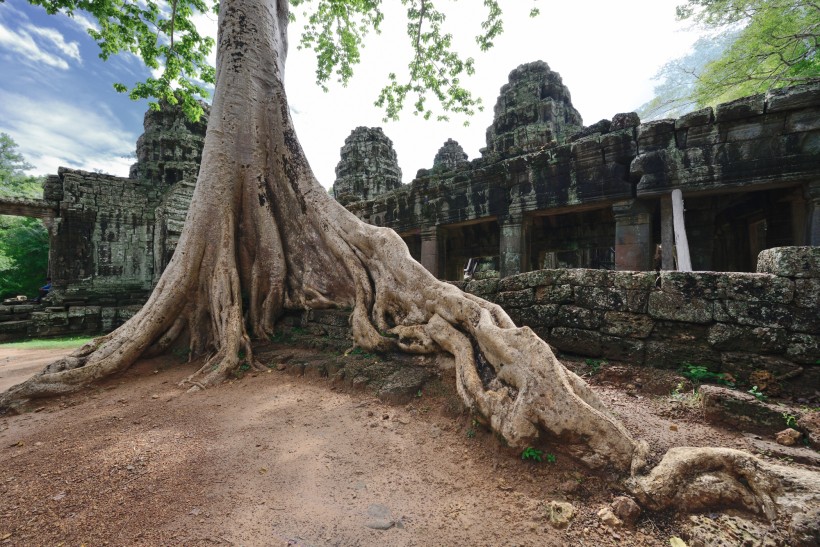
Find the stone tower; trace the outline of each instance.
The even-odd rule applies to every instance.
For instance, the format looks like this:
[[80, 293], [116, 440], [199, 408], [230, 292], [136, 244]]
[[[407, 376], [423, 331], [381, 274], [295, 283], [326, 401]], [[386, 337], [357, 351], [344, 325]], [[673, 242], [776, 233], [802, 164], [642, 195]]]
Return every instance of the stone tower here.
[[206, 103], [201, 103], [205, 111], [198, 122], [191, 122], [179, 106], [163, 104], [158, 111], [149, 109], [144, 116], [144, 133], [138, 138], [136, 150], [137, 163], [131, 166], [130, 178], [147, 182], [159, 191], [159, 200], [154, 209], [154, 237], [153, 242], [154, 264], [154, 284], [169, 262], [177, 245], [194, 191], [199, 170], [210, 108]]
[[463, 165], [467, 164], [468, 160], [468, 156], [458, 142], [449, 138], [439, 150], [434, 159], [433, 168], [434, 171], [452, 171]]
[[148, 181], [163, 189], [167, 188], [183, 180], [195, 183], [200, 165], [210, 108], [208, 104], [202, 103], [205, 111], [198, 122], [190, 122], [180, 107], [162, 104], [160, 110], [149, 109], [144, 116], [144, 132], [138, 139], [136, 147], [137, 163], [131, 166], [129, 178]]
[[341, 150], [341, 158], [336, 168], [336, 180], [333, 186], [333, 194], [340, 203], [345, 204], [361, 200], [370, 199], [401, 186], [401, 173], [392, 141], [384, 134], [381, 128], [358, 127], [345, 139], [345, 143]]
[[540, 61], [520, 65], [509, 74], [509, 82], [502, 87], [494, 111], [494, 123], [487, 129], [486, 136], [487, 147], [482, 153], [530, 152], [554, 141], [561, 143], [567, 137], [583, 127], [581, 116], [571, 103], [570, 93], [558, 73], [551, 71], [547, 63]]

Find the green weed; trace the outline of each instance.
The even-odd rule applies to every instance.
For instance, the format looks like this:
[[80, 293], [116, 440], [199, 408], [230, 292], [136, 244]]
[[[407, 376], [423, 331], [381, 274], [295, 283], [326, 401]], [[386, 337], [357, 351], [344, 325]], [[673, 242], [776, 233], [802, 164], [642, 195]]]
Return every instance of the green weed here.
[[782, 415], [788, 428], [796, 428], [797, 424], [797, 420], [796, 416], [787, 412], [783, 412]]
[[689, 363], [683, 363], [680, 372], [686, 378], [696, 383], [714, 382], [720, 384], [726, 385], [730, 387], [734, 387], [734, 382], [731, 376], [725, 373], [715, 373], [710, 371], [706, 366]]
[[532, 447], [527, 447], [522, 451], [521, 456], [521, 460], [533, 460], [539, 462], [539, 463], [543, 461], [543, 451], [539, 450]]
[[746, 392], [752, 395], [758, 400], [762, 402], [762, 401], [766, 401], [768, 398], [765, 394], [758, 390], [758, 386], [755, 385], [750, 389]]
[[34, 339], [17, 342], [1, 343], [0, 347], [12, 349], [60, 349], [64, 348], [69, 349], [81, 346], [93, 340], [93, 337], [66, 337], [64, 338], [38, 339]]
[[584, 363], [591, 368], [591, 375], [597, 374], [600, 370], [602, 366], [607, 364], [607, 361], [602, 359], [597, 359], [587, 358]]

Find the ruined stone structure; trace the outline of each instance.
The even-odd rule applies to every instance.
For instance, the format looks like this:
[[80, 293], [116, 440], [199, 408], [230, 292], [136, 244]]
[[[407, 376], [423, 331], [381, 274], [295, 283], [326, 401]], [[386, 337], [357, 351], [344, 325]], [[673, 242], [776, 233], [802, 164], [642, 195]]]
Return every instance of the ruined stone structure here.
[[551, 71], [545, 62], [539, 61], [519, 66], [509, 74], [509, 83], [503, 86], [494, 109], [494, 122], [486, 131], [487, 152], [512, 153], [531, 152], [551, 143], [564, 142], [568, 136], [582, 129], [583, 125], [581, 116], [572, 105], [569, 90], [563, 84], [559, 74]]
[[671, 191], [682, 190], [686, 207], [686, 226], [694, 271], [755, 271], [757, 256], [764, 249], [781, 246], [820, 245], [820, 83], [778, 90], [687, 114], [679, 119], [641, 123], [636, 113], [620, 114], [573, 133], [581, 122], [559, 77], [543, 63], [532, 63], [513, 70], [496, 107], [496, 120], [487, 132], [487, 145], [481, 157], [447, 171], [421, 170], [413, 183], [371, 199], [351, 203], [348, 208], [369, 223], [394, 228], [406, 241], [413, 255], [440, 279], [460, 280], [470, 257], [497, 257], [502, 277], [542, 268], [584, 268], [646, 271], [656, 269], [655, 256], [660, 244], [659, 269], [675, 269]]
[[458, 142], [449, 138], [439, 150], [436, 155], [433, 162], [433, 171], [452, 171], [467, 164], [468, 162], [468, 156]]
[[337, 178], [333, 186], [333, 196], [343, 204], [362, 199], [370, 199], [401, 186], [402, 173], [398, 165], [396, 153], [391, 140], [385, 136], [381, 128], [357, 127], [346, 139], [341, 152], [341, 159], [336, 168]]
[[49, 273], [52, 278], [53, 290], [43, 305], [0, 306], [0, 340], [36, 335], [42, 336], [70, 333], [92, 333], [111, 330], [129, 318], [141, 307], [172, 255], [187, 212], [198, 172], [208, 113], [196, 124], [189, 122], [180, 111], [166, 107], [160, 111], [148, 110], [144, 122], [145, 132], [137, 142], [137, 161], [127, 178], [62, 168], [45, 182], [43, 200], [21, 200], [9, 199], [0, 201], [0, 214], [14, 214], [43, 218], [50, 235]]
[[[820, 287], [820, 83], [779, 90], [692, 113], [678, 119], [641, 123], [636, 113], [619, 114], [584, 128], [559, 77], [541, 62], [514, 69], [500, 96], [482, 157], [470, 161], [455, 141], [446, 142], [428, 170], [421, 170], [413, 182], [403, 186], [391, 142], [380, 129], [357, 128], [345, 142], [334, 188], [336, 197], [367, 222], [393, 228], [406, 240], [412, 254], [437, 276], [460, 284], [465, 290], [500, 303], [518, 324], [529, 325], [560, 351], [675, 368], [688, 360], [743, 375], [759, 367], [815, 385], [820, 374], [820, 328], [817, 315]], [[43, 200], [0, 200], [0, 213], [43, 217], [52, 235], [51, 269], [55, 290], [47, 305], [0, 306], [0, 340], [30, 336], [111, 330], [138, 309], [173, 253], [195, 182], [205, 124], [190, 124], [177, 112], [146, 113], [145, 133], [138, 143], [138, 161], [128, 179], [64, 169], [47, 181]], [[687, 234], [696, 273], [660, 272], [674, 269], [670, 193], [675, 188], [684, 192]], [[311, 333], [344, 343], [350, 338], [339, 313], [307, 312], [296, 320]], [[501, 273], [485, 272], [465, 284], [461, 279], [468, 257], [491, 257]], [[657, 265], [654, 259], [659, 243], [662, 251]]]

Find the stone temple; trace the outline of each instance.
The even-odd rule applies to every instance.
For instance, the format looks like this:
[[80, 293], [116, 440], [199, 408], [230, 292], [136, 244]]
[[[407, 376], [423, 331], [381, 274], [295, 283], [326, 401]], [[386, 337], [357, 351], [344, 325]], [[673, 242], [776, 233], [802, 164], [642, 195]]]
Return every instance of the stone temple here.
[[[332, 194], [365, 222], [394, 229], [406, 242], [412, 255], [437, 277], [502, 305], [518, 324], [528, 324], [558, 350], [673, 367], [687, 360], [723, 368], [758, 366], [816, 384], [820, 377], [820, 81], [748, 97], [670, 119], [642, 123], [636, 113], [620, 113], [585, 127], [559, 75], [541, 61], [514, 68], [499, 95], [481, 156], [470, 160], [456, 141], [449, 140], [409, 184], [403, 184], [393, 144], [380, 128], [357, 127], [344, 142]], [[145, 132], [137, 144], [137, 160], [128, 179], [62, 168], [47, 180], [42, 200], [0, 199], [0, 213], [42, 218], [50, 233], [50, 271], [54, 289], [45, 305], [0, 305], [0, 340], [39, 335], [108, 331], [124, 321], [142, 305], [174, 251], [196, 180], [207, 118], [194, 125], [172, 108], [145, 114]], [[672, 193], [679, 190], [685, 202], [685, 230], [694, 273], [679, 272]], [[478, 274], [467, 266], [481, 263]]]

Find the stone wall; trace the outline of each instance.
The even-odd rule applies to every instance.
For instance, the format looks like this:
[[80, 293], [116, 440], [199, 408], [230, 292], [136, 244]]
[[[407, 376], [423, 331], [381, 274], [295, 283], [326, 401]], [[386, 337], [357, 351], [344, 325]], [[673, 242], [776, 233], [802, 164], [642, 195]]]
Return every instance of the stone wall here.
[[716, 371], [728, 372], [744, 383], [755, 370], [765, 370], [784, 380], [793, 379], [792, 390], [813, 393], [820, 384], [820, 247], [792, 247], [766, 250], [759, 257], [759, 273], [675, 272], [640, 272], [579, 269], [539, 270], [499, 279], [488, 279], [458, 284], [466, 291], [501, 305], [518, 325], [528, 325], [556, 350], [591, 357], [626, 361], [650, 367], [677, 368], [686, 363], [705, 365]]

